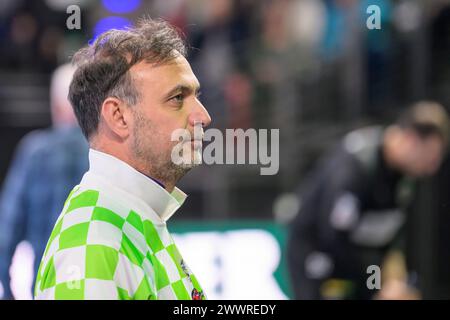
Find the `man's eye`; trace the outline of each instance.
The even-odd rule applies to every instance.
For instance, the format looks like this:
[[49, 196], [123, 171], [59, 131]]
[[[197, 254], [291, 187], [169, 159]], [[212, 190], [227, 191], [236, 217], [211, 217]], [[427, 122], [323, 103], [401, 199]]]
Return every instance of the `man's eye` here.
[[184, 96], [181, 94], [179, 94], [175, 96], [170, 99], [171, 100], [176, 102], [179, 103], [183, 102]]

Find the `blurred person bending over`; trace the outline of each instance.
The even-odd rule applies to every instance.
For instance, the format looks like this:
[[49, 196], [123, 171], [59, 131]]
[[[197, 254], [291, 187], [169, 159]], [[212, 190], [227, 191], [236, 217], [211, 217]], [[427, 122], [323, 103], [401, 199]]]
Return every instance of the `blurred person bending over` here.
[[[77, 124], [71, 105], [67, 98], [70, 84], [75, 68], [69, 64], [65, 64], [56, 69], [52, 76], [50, 88], [50, 101], [53, 126], [47, 129], [33, 131], [25, 136], [18, 146], [0, 195], [0, 278], [4, 291], [3, 299], [13, 299], [10, 284], [10, 266], [17, 244], [23, 240], [27, 240], [31, 245], [37, 258], [42, 255], [52, 228], [74, 183], [78, 182], [87, 168], [88, 164], [86, 159], [88, 150], [87, 144]], [[37, 272], [37, 261], [35, 261], [33, 275]]]
[[[414, 183], [414, 179], [434, 174], [439, 167], [447, 145], [449, 125], [447, 113], [441, 105], [433, 102], [419, 102], [406, 111], [396, 123], [386, 128], [378, 127], [367, 127], [351, 132], [329, 153], [320, 161], [318, 167], [299, 188], [302, 205], [290, 228], [288, 244], [288, 262], [296, 299], [370, 299], [379, 290], [368, 290], [367, 280], [372, 273], [367, 273], [367, 268], [371, 265], [382, 266], [387, 254], [395, 249], [402, 251], [402, 236], [408, 205]], [[384, 297], [413, 297], [415, 291], [405, 286], [387, 286], [399, 294], [386, 293], [379, 296]], [[397, 268], [403, 263], [397, 263]], [[384, 271], [394, 269], [390, 267]]]
[[[176, 30], [162, 20], [143, 19], [134, 27], [124, 30], [111, 30], [101, 35], [93, 44], [82, 49], [73, 58], [78, 67], [71, 84], [69, 96], [79, 123], [90, 145], [89, 158], [90, 169], [70, 194], [48, 242], [37, 276], [35, 292], [36, 299], [205, 299], [203, 290], [183, 259], [166, 227], [166, 222], [184, 202], [186, 195], [174, 186], [201, 158], [201, 137], [193, 135], [194, 126], [207, 126], [211, 120], [207, 111], [198, 99], [199, 83], [185, 57], [186, 48]], [[172, 161], [172, 151], [178, 143], [183, 143], [182, 164]], [[172, 132], [183, 128], [194, 138], [172, 141]]]

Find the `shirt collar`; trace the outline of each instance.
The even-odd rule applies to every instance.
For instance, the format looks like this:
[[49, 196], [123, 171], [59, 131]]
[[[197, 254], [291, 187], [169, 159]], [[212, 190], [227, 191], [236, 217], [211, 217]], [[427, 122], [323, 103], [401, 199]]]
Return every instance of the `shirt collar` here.
[[154, 210], [157, 214], [164, 222], [168, 220], [185, 201], [187, 195], [179, 189], [175, 187], [172, 193], [170, 193], [153, 180], [138, 171], [125, 162], [109, 154], [92, 149], [89, 149], [89, 161], [90, 167], [89, 171], [106, 179], [115, 186], [141, 199]]

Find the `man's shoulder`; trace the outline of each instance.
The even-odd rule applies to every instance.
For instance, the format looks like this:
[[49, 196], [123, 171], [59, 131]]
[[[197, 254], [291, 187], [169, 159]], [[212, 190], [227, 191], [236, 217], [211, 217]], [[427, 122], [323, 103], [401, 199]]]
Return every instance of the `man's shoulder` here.
[[109, 189], [103, 188], [100, 186], [96, 186], [89, 184], [83, 184], [83, 180], [79, 185], [75, 187], [69, 196], [63, 211], [66, 214], [77, 209], [88, 208], [94, 213], [97, 211], [101, 211], [108, 212], [123, 218], [127, 218], [132, 209], [129, 207], [128, 202], [121, 197], [117, 193], [113, 192]]
[[69, 196], [65, 204], [62, 216], [73, 215], [77, 215], [83, 212], [90, 217], [92, 222], [99, 219], [109, 222], [119, 228], [121, 228], [121, 223], [118, 221], [125, 221], [130, 214], [131, 210], [123, 199], [107, 190], [90, 186], [85, 186], [81, 183], [79, 186], [75, 187]]
[[70, 127], [66, 128], [57, 128], [53, 129], [50, 135], [50, 139], [54, 145], [55, 145], [59, 148], [65, 148], [69, 147], [77, 151], [81, 150], [87, 153], [89, 146], [81, 131], [78, 127]]
[[96, 191], [97, 197], [96, 206], [109, 209], [123, 218], [129, 218], [137, 214], [141, 220], [145, 219], [154, 224], [162, 224], [161, 220], [153, 208], [141, 198], [133, 193], [133, 192], [117, 184], [113, 183], [103, 176], [99, 175], [94, 172], [88, 171], [83, 177], [80, 183], [81, 186], [84, 191], [90, 190], [91, 192]]
[[119, 199], [114, 198], [106, 192], [77, 185], [71, 192], [58, 219], [51, 236], [43, 260], [48, 261], [52, 256], [61, 258], [64, 254], [68, 259], [75, 259], [80, 253], [95, 252], [102, 255], [109, 255], [117, 257], [121, 254], [137, 265], [141, 264], [148, 250], [143, 232], [143, 221], [134, 211], [121, 204]]
[[20, 141], [17, 149], [17, 153], [24, 157], [28, 158], [33, 157], [40, 152], [44, 150], [51, 144], [49, 140], [52, 134], [51, 129], [38, 129], [30, 132], [25, 135]]
[[127, 205], [127, 202], [117, 195], [101, 189], [78, 186], [71, 194], [66, 202], [61, 218], [63, 220], [62, 225], [62, 229], [67, 229], [72, 223], [85, 223], [88, 228], [87, 243], [103, 243], [111, 245], [118, 250], [123, 239], [123, 235], [134, 240], [144, 233], [144, 222], [141, 215]]
[[28, 161], [31, 165], [36, 163], [49, 162], [49, 156], [53, 158], [61, 154], [70, 154], [69, 159], [73, 158], [77, 161], [81, 161], [81, 159], [87, 158], [87, 152], [88, 148], [87, 144], [76, 130], [60, 130], [52, 128], [45, 129], [34, 130], [28, 133], [21, 139], [16, 152], [17, 156], [23, 161], [33, 159], [33, 161]]

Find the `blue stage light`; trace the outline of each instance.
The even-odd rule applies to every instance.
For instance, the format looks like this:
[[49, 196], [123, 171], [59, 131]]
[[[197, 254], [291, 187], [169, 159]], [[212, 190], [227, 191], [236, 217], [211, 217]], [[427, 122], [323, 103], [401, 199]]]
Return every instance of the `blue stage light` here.
[[114, 13], [124, 14], [125, 13], [129, 13], [135, 10], [140, 6], [141, 2], [141, 0], [102, 0], [102, 3], [105, 8], [110, 11]]
[[134, 23], [128, 19], [122, 17], [116, 16], [109, 16], [99, 20], [93, 29], [93, 38], [88, 42], [90, 43], [94, 42], [97, 37], [104, 32], [105, 32], [112, 29], [124, 29], [130, 26]]

